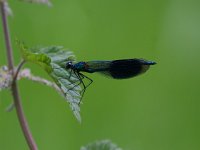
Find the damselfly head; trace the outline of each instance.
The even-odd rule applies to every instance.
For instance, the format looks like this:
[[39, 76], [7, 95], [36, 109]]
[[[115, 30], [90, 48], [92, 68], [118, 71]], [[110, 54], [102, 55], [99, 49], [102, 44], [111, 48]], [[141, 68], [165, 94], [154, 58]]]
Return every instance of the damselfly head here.
[[72, 61], [70, 61], [66, 63], [66, 69], [69, 69], [73, 67]]

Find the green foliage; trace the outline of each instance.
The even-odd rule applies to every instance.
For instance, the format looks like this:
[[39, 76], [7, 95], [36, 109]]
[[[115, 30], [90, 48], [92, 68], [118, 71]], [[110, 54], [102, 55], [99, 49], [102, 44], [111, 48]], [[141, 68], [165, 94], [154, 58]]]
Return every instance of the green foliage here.
[[81, 121], [80, 112], [80, 107], [79, 107], [81, 96], [80, 94], [81, 88], [80, 86], [75, 86], [74, 82], [75, 83], [79, 81], [73, 73], [65, 69], [65, 65], [67, 61], [72, 61], [76, 60], [72, 52], [70, 51], [63, 50], [63, 47], [61, 46], [38, 47], [29, 48], [27, 47], [22, 43], [18, 41], [22, 56], [25, 61], [31, 62], [37, 64], [43, 68], [52, 78], [60, 89], [64, 96], [67, 101], [68, 101], [73, 112], [78, 121]]
[[113, 143], [109, 140], [103, 140], [101, 141], [97, 141], [93, 143], [88, 144], [87, 146], [81, 147], [81, 149], [79, 150], [123, 150], [117, 146], [117, 145]]

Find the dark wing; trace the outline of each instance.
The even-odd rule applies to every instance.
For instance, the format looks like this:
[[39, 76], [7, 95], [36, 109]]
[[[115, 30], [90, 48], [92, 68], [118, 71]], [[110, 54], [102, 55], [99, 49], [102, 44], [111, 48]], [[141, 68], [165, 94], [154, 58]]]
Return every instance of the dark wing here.
[[108, 71], [111, 76], [116, 79], [123, 79], [130, 78], [136, 76], [145, 72], [149, 69], [150, 65], [154, 65], [155, 63], [156, 62], [149, 61], [142, 59], [125, 59], [121, 60], [116, 60], [112, 61], [111, 66], [110, 64], [110, 69]]
[[145, 72], [149, 69], [150, 65], [154, 65], [155, 63], [156, 62], [149, 61], [142, 59], [122, 59], [122, 60], [104, 61], [94, 61], [86, 62], [88, 66], [88, 71], [89, 69], [92, 74], [92, 72], [96, 72], [115, 79], [123, 79], [130, 78], [136, 76]]

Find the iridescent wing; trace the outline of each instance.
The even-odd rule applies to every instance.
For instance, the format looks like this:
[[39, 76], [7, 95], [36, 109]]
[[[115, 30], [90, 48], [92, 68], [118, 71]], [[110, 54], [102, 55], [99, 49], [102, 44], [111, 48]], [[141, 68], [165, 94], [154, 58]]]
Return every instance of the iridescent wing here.
[[156, 62], [149, 61], [142, 59], [125, 59], [121, 60], [114, 60], [109, 62], [109, 66], [108, 66], [103, 69], [103, 67], [100, 69], [95, 71], [109, 77], [116, 79], [124, 79], [134, 77], [145, 72], [149, 69], [150, 65], [154, 65], [155, 63]]

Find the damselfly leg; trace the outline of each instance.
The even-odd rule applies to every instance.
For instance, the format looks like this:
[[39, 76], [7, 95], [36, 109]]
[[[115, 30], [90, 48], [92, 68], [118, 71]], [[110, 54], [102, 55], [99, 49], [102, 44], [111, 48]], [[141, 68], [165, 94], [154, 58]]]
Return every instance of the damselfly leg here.
[[79, 72], [78, 75], [80, 78], [84, 79], [85, 78], [89, 80], [89, 82], [86, 86], [85, 84], [82, 79], [81, 81], [83, 86], [83, 90], [81, 92], [81, 98], [80, 103], [84, 95], [86, 89], [92, 84], [93, 80], [90, 78]]
[[[74, 70], [73, 71], [73, 72], [78, 79], [77, 81], [73, 83], [73, 84], [77, 82], [79, 83], [77, 84], [75, 84], [72, 88], [68, 89], [71, 90], [75, 88], [75, 87], [80, 85], [80, 83], [83, 87], [83, 88], [80, 93], [81, 97], [79, 104], [80, 104], [81, 101], [84, 95], [86, 88], [90, 86], [89, 85], [93, 82], [93, 80], [86, 76], [81, 73]], [[83, 81], [84, 77], [85, 78], [89, 80], [89, 83], [86, 85]]]

